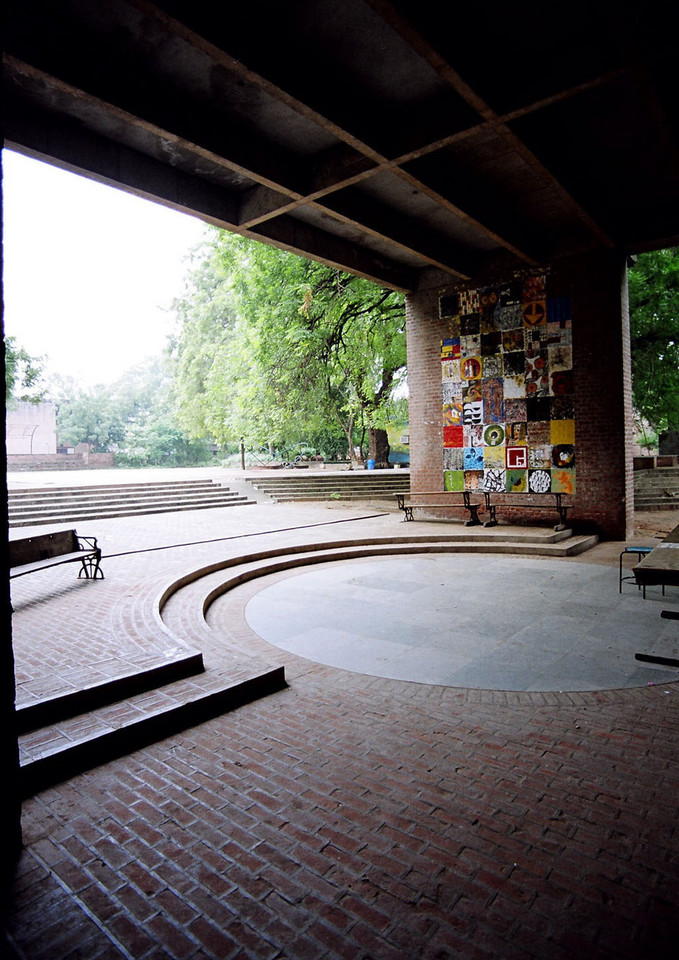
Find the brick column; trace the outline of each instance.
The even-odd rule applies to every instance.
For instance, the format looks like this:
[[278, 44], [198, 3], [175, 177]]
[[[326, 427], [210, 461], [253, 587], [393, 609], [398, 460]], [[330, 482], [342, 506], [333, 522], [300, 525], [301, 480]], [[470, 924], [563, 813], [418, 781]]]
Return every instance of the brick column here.
[[[616, 250], [560, 261], [545, 268], [550, 289], [560, 296], [571, 296], [572, 306], [573, 366], [576, 470], [577, 483], [572, 516], [575, 527], [595, 531], [607, 539], [629, 540], [633, 533], [634, 514], [631, 445], [632, 416], [628, 310], [625, 257]], [[410, 454], [412, 491], [443, 490], [443, 446], [440, 343], [448, 334], [449, 321], [439, 318], [439, 297], [460, 291], [461, 284], [419, 291], [407, 297], [408, 377], [410, 396]], [[492, 277], [465, 285], [470, 288], [504, 282], [514, 277]]]
[[577, 490], [575, 515], [581, 523], [590, 525], [608, 539], [624, 540], [633, 537], [634, 521], [633, 465], [631, 449], [633, 420], [632, 411], [629, 315], [625, 258], [617, 252], [603, 253], [580, 257], [554, 266], [555, 283], [570, 291], [573, 304], [573, 354], [577, 465]]

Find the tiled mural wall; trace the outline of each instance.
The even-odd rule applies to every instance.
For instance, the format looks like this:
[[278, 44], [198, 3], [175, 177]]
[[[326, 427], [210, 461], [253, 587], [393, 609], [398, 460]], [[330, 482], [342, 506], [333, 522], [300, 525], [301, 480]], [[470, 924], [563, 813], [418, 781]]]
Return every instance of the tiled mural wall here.
[[441, 364], [445, 490], [474, 490], [504, 493], [574, 493], [576, 456], [573, 399], [571, 305], [568, 297], [548, 295], [547, 278], [541, 275], [526, 280], [439, 297], [440, 316], [448, 325], [447, 335], [441, 342]]

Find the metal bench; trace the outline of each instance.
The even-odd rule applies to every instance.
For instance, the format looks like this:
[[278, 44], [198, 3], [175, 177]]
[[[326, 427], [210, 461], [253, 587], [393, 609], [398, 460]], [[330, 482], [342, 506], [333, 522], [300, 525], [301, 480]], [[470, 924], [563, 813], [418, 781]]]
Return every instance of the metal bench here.
[[[567, 515], [572, 506], [563, 504], [562, 493], [529, 494], [530, 498], [525, 500], [518, 494], [511, 494], [506, 497], [486, 491], [484, 493], [486, 510], [489, 514], [489, 519], [483, 524], [487, 527], [498, 525], [496, 513], [498, 507], [526, 509], [545, 509], [558, 512], [559, 523], [553, 527], [555, 531], [561, 531], [567, 529]], [[535, 501], [534, 497], [541, 497], [550, 498], [549, 502]], [[494, 502], [492, 498], [497, 498], [498, 496], [502, 498]]]
[[[399, 493], [395, 494], [398, 506], [404, 513], [404, 521], [410, 521], [414, 520], [413, 513], [414, 508], [443, 509], [462, 508], [470, 514], [469, 519], [465, 521], [465, 526], [472, 526], [481, 525], [481, 521], [478, 515], [479, 508], [483, 506], [483, 502], [472, 502], [469, 491], [426, 491], [412, 494]], [[442, 498], [437, 500], [428, 498]]]
[[72, 562], [79, 563], [81, 567], [78, 573], [78, 578], [103, 579], [104, 575], [100, 567], [101, 551], [94, 537], [79, 536], [76, 531], [71, 529], [9, 541], [10, 578], [22, 576], [54, 566]]

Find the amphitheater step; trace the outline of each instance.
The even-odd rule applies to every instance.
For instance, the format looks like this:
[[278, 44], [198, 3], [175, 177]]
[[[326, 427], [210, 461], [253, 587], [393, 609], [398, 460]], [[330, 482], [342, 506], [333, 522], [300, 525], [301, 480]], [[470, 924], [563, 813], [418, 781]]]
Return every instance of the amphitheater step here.
[[57, 725], [43, 728], [20, 737], [20, 793], [25, 798], [87, 770], [115, 759], [284, 688], [286, 684], [282, 666], [247, 674], [237, 679], [223, 677], [216, 670], [208, 683], [200, 687], [188, 680], [174, 682], [158, 690], [158, 697], [154, 698], [142, 693], [94, 710], [67, 718]]
[[317, 471], [312, 473], [299, 473], [268, 475], [249, 475], [244, 479], [259, 492], [278, 502], [325, 500], [393, 500], [396, 493], [408, 493], [410, 488], [409, 471], [351, 471], [341, 472], [329, 471], [325, 473]]
[[119, 484], [75, 487], [11, 490], [8, 498], [9, 526], [14, 527], [73, 522], [118, 517], [254, 504], [256, 500], [211, 481], [194, 481], [139, 484]]

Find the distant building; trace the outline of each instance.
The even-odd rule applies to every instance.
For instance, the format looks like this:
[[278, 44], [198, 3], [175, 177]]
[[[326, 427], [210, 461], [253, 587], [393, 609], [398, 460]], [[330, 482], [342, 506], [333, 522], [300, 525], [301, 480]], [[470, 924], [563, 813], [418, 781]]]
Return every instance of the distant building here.
[[48, 402], [33, 403], [24, 401], [17, 401], [8, 406], [6, 413], [6, 442], [8, 455], [30, 455], [43, 456], [57, 453], [56, 409], [54, 403]]

